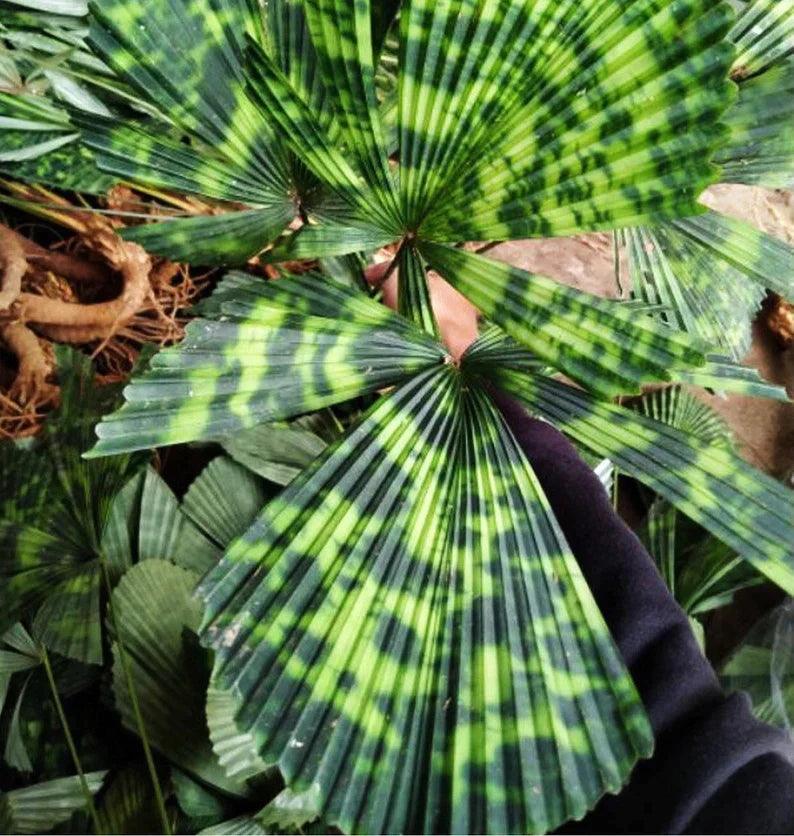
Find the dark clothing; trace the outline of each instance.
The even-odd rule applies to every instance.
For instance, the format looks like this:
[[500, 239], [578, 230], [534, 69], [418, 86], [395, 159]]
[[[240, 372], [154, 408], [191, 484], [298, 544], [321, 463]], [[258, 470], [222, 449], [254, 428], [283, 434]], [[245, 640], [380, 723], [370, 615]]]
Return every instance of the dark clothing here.
[[607, 796], [580, 822], [568, 823], [562, 833], [794, 833], [794, 745], [785, 733], [755, 720], [744, 694], [725, 695], [691, 632], [688, 619], [670, 595], [650, 556], [632, 531], [617, 517], [599, 480], [566, 439], [549, 424], [532, 419], [516, 402], [497, 394], [496, 399], [512, 431], [531, 462], [642, 697], [657, 739], [654, 756], [636, 767], [628, 784], [618, 796]]

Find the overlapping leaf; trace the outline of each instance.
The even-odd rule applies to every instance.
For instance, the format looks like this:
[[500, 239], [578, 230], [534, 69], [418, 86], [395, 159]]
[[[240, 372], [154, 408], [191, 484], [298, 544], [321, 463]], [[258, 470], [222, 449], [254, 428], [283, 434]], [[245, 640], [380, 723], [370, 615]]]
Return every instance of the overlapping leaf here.
[[[30, 497], [21, 496], [16, 508], [0, 524], [0, 588], [5, 605], [0, 618], [0, 630], [12, 624], [23, 614], [32, 614], [34, 635], [50, 648], [62, 654], [89, 663], [100, 663], [102, 656], [100, 624], [100, 559], [102, 534], [115, 497], [139, 466], [137, 458], [125, 456], [88, 463], [80, 457], [90, 444], [95, 421], [116, 398], [114, 389], [95, 389], [90, 360], [73, 352], [60, 352], [60, 364], [62, 403], [45, 429], [42, 447], [36, 452], [14, 452], [16, 475], [35, 469], [45, 471], [30, 483], [34, 488]], [[37, 516], [31, 520], [30, 503]]]
[[395, 188], [388, 162], [383, 125], [381, 121], [375, 87], [375, 63], [372, 39], [372, 23], [369, 0], [351, 3], [346, 0], [303, 0], [309, 29], [317, 54], [320, 74], [324, 81], [327, 96], [336, 115], [341, 131], [341, 139], [356, 158], [369, 186], [377, 190], [382, 205], [390, 208], [390, 213], [394, 219], [398, 218]]
[[[239, 783], [228, 779], [213, 755], [204, 717], [204, 706], [207, 672], [200, 648], [190, 640], [190, 631], [197, 630], [201, 617], [201, 604], [192, 596], [198, 576], [163, 560], [151, 559], [140, 563], [124, 575], [113, 594], [114, 620], [109, 624], [114, 641], [113, 690], [115, 703], [124, 724], [134, 732], [138, 729], [127, 677], [120, 656], [119, 642], [122, 643], [137, 700], [151, 744], [179, 766], [210, 784], [228, 792], [240, 794], [244, 791]], [[111, 628], [118, 624], [118, 636]]]
[[[74, 813], [85, 808], [86, 801], [80, 777], [76, 775], [26, 786], [0, 794], [0, 829], [7, 833], [30, 834], [48, 832], [58, 825], [68, 821]], [[99, 771], [86, 774], [85, 778], [91, 792], [96, 793], [100, 788], [107, 772]]]
[[[95, 150], [103, 167], [121, 177], [149, 184], [243, 202], [261, 209], [264, 214], [233, 221], [227, 218], [177, 222], [166, 229], [141, 233], [153, 247], [175, 258], [186, 256], [186, 237], [210, 233], [218, 238], [194, 252], [195, 260], [242, 262], [272, 241], [294, 214], [288, 159], [269, 124], [246, 93], [243, 69], [246, 37], [264, 39], [260, 6], [243, 0], [219, 0], [200, 5], [179, 0], [140, 3], [114, 0], [91, 5], [91, 43], [95, 51], [144, 97], [178, 126], [180, 132], [169, 132], [169, 124], [157, 120], [144, 124], [80, 121], [86, 143]], [[180, 131], [194, 137], [192, 144], [181, 142]], [[211, 243], [217, 251], [214, 259], [207, 258]]]
[[368, 168], [359, 169], [351, 158], [334, 141], [337, 131], [314, 111], [271, 57], [255, 43], [249, 45], [248, 79], [250, 90], [262, 110], [278, 127], [284, 140], [293, 152], [306, 166], [356, 218], [365, 227], [374, 226], [398, 238], [400, 227], [393, 208], [384, 203], [383, 183], [379, 178], [372, 183], [373, 172]]
[[635, 406], [637, 411], [655, 421], [662, 423], [714, 445], [733, 449], [733, 437], [726, 421], [706, 403], [678, 387], [668, 387], [644, 395]]
[[630, 273], [634, 296], [649, 305], [657, 305], [664, 309], [660, 317], [672, 327], [696, 335], [702, 342], [736, 361], [741, 360], [748, 352], [751, 340], [751, 323], [765, 296], [763, 288], [748, 280], [747, 275], [726, 262], [716, 260], [710, 252], [671, 225], [665, 225], [651, 229], [639, 227], [625, 232]]
[[794, 2], [790, 0], [751, 0], [744, 4], [744, 8], [730, 34], [731, 39], [737, 46], [734, 68], [734, 73], [740, 77], [756, 75], [772, 64], [794, 52]]
[[[433, 831], [539, 831], [583, 814], [606, 789], [617, 790], [637, 756], [648, 751], [649, 730], [632, 685], [526, 460], [485, 395], [464, 385], [450, 367], [426, 371], [374, 406], [358, 427], [286, 488], [201, 585], [206, 606], [205, 639], [217, 653], [212, 686], [227, 691], [237, 718], [226, 734], [234, 755], [223, 758], [229, 769], [245, 766], [237, 750], [245, 738], [265, 764], [277, 764], [293, 791], [309, 791], [321, 818], [350, 832]], [[225, 741], [216, 737], [216, 750], [226, 753]]]
[[525, 402], [535, 411], [552, 421], [578, 442], [599, 455], [609, 457], [620, 470], [646, 484], [753, 564], [756, 569], [790, 593], [794, 592], [794, 499], [791, 492], [775, 480], [747, 464], [736, 454], [616, 405], [598, 401], [580, 390], [549, 378], [527, 375], [506, 368], [492, 370], [495, 381]]
[[769, 288], [785, 298], [794, 298], [794, 247], [741, 221], [711, 212], [701, 216], [674, 221], [673, 226], [680, 233], [704, 248], [712, 258], [732, 266], [741, 272], [751, 281], [763, 288]]
[[[268, 498], [270, 493], [261, 479], [245, 467], [226, 457], [218, 457], [211, 462], [191, 485], [182, 502], [181, 511], [214, 547], [215, 555], [218, 559], [231, 542], [246, 531]], [[185, 562], [193, 550], [180, 545], [175, 561], [184, 567], [197, 569], [195, 558], [191, 567]], [[202, 565], [202, 571], [210, 567], [215, 561], [208, 565]]]
[[424, 243], [420, 251], [444, 277], [519, 343], [532, 350], [535, 355], [597, 392], [607, 396], [635, 390], [641, 382], [668, 380], [673, 371], [700, 366], [704, 360], [697, 343], [646, 316], [637, 314], [618, 303], [578, 291], [548, 279], [458, 249]]
[[245, 95], [242, 69], [246, 35], [255, 36], [261, 33], [257, 5], [243, 0], [219, 0], [198, 4], [174, 0], [159, 0], [145, 3], [126, 0], [104, 0], [91, 5], [91, 43], [95, 51], [125, 79], [183, 129], [197, 136], [225, 159], [236, 176], [251, 179], [261, 187], [263, 196], [280, 196], [286, 184], [283, 158], [277, 153], [268, 124]]
[[154, 356], [149, 370], [126, 389], [127, 405], [99, 425], [95, 455], [193, 440], [221, 437], [241, 428], [310, 411], [382, 388], [444, 361], [444, 351], [426, 335], [380, 305], [325, 278], [311, 274], [270, 282], [234, 273], [223, 282], [206, 311], [209, 317], [190, 324], [184, 343]]
[[763, 579], [752, 567], [723, 542], [694, 525], [664, 499], [659, 499], [651, 505], [642, 533], [644, 542], [650, 554], [657, 563], [670, 590], [682, 608], [691, 619], [730, 603], [738, 590], [762, 583]]
[[769, 188], [790, 188], [794, 181], [794, 60], [788, 59], [760, 74], [741, 82], [737, 101], [726, 116], [726, 123], [730, 131], [728, 142], [717, 154], [715, 159], [722, 167], [722, 180], [726, 182], [761, 186]]
[[635, 298], [656, 309], [655, 316], [672, 327], [691, 333], [719, 353], [709, 356], [707, 365], [694, 370], [676, 370], [671, 379], [719, 390], [784, 400], [786, 390], [763, 381], [756, 371], [737, 364], [750, 349], [752, 321], [769, 287], [788, 297], [794, 292], [794, 248], [782, 241], [740, 221], [711, 212], [700, 216], [676, 221], [653, 228], [634, 228], [623, 232]]

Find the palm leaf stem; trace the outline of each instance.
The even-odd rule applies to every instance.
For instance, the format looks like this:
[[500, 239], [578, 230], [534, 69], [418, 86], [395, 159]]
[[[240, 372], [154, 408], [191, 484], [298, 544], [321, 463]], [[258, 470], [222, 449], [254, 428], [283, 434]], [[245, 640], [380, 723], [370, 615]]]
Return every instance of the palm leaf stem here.
[[112, 602], [112, 587], [105, 559], [101, 556], [100, 563], [108, 600], [108, 610], [118, 642], [119, 656], [122, 666], [138, 731], [141, 738], [146, 764], [152, 783], [155, 799], [165, 836], [173, 836], [169, 821], [148, 735], [146, 730], [125, 647]]
[[38, 649], [47, 678], [56, 709], [73, 762], [79, 777], [81, 787], [92, 822], [96, 834], [100, 834], [104, 831], [101, 826], [92, 793], [89, 787], [59, 694], [55, 680], [48, 652], [45, 646], [40, 643]]

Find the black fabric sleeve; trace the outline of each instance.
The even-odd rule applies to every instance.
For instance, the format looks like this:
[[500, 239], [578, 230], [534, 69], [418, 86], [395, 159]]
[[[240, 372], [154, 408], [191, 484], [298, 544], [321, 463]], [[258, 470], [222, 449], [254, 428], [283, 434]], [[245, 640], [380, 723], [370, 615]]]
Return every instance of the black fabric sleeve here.
[[794, 833], [794, 745], [784, 732], [756, 721], [744, 694], [725, 695], [691, 632], [687, 617], [672, 598], [646, 549], [615, 512], [598, 478], [562, 434], [545, 422], [530, 418], [520, 405], [498, 392], [493, 395], [516, 439], [529, 458], [635, 682], [654, 729], [657, 744], [652, 758], [639, 764], [620, 795], [606, 797], [580, 822], [569, 823], [560, 833]]

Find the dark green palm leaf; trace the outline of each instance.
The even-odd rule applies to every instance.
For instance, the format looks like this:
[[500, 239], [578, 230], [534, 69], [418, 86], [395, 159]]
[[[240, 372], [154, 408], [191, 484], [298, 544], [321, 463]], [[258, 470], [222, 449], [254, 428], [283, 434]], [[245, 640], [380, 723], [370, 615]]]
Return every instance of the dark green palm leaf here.
[[[583, 814], [606, 789], [617, 790], [637, 756], [649, 751], [649, 730], [629, 679], [527, 463], [485, 395], [462, 386], [455, 369], [443, 368], [426, 372], [378, 403], [351, 434], [332, 448], [267, 507], [260, 518], [201, 585], [206, 606], [205, 637], [217, 654], [213, 682], [236, 703], [236, 723], [225, 731], [230, 744], [247, 735], [264, 764], [277, 764], [293, 791], [309, 790], [323, 819], [350, 832], [433, 831], [538, 831]], [[224, 761], [228, 768], [244, 762], [237, 753]], [[216, 736], [216, 751], [227, 751], [226, 739]]]
[[[67, 822], [74, 813], [85, 808], [86, 800], [83, 790], [80, 777], [76, 775], [31, 785], [0, 794], [0, 829], [7, 833], [32, 834], [48, 832], [58, 825]], [[95, 794], [101, 788], [106, 772], [101, 771], [89, 773], [85, 775], [90, 791]]]
[[[138, 728], [127, 678], [120, 656], [119, 641], [122, 642], [137, 700], [151, 744], [183, 769], [228, 793], [243, 794], [242, 785], [227, 778], [213, 754], [204, 717], [204, 704], [207, 674], [206, 663], [196, 642], [191, 643], [190, 633], [198, 628], [201, 617], [201, 603], [192, 596], [198, 576], [163, 560], [152, 559], [140, 563], [125, 574], [113, 593], [114, 618], [109, 624], [113, 645], [113, 690], [116, 707], [125, 726], [136, 733]], [[119, 636], [114, 633], [113, 624], [118, 626]]]
[[90, 446], [95, 422], [117, 399], [118, 389], [95, 387], [92, 364], [85, 356], [66, 350], [59, 352], [59, 374], [61, 378], [61, 405], [46, 424], [41, 444], [32, 451], [12, 453], [17, 468], [40, 473], [41, 493], [34, 491], [36, 526], [26, 522], [30, 517], [26, 508], [31, 499], [22, 494], [15, 510], [0, 523], [0, 590], [5, 604], [0, 620], [2, 630], [24, 615], [33, 616], [34, 635], [47, 646], [64, 655], [93, 664], [101, 662], [100, 567], [102, 537], [116, 497], [142, 463], [139, 457], [123, 456], [87, 463], [81, 455]]
[[193, 322], [182, 345], [155, 355], [150, 369], [126, 390], [127, 404], [98, 427], [99, 440], [93, 455], [201, 439], [219, 438], [241, 428], [310, 411], [377, 390], [444, 361], [444, 351], [419, 330], [375, 302], [318, 275], [286, 278], [273, 283], [234, 273], [223, 282], [206, 311], [212, 318]]
[[746, 464], [736, 454], [616, 405], [598, 401], [580, 390], [549, 378], [531, 376], [506, 369], [494, 369], [495, 380], [592, 452], [610, 458], [620, 470], [646, 484], [753, 564], [756, 569], [790, 593], [794, 593], [794, 500], [790, 491], [770, 477]]
[[292, 481], [302, 470], [313, 462], [326, 448], [327, 442], [309, 428], [295, 424], [263, 424], [230, 436], [222, 441], [224, 449], [232, 458], [250, 471], [277, 485], [285, 485]]
[[[217, 558], [237, 538], [247, 530], [268, 498], [269, 492], [262, 480], [245, 467], [226, 457], [222, 456], [213, 460], [191, 485], [182, 502], [181, 511], [204, 535], [216, 548]], [[177, 563], [184, 565], [183, 560], [177, 559]], [[180, 549], [179, 554], [186, 550]]]

